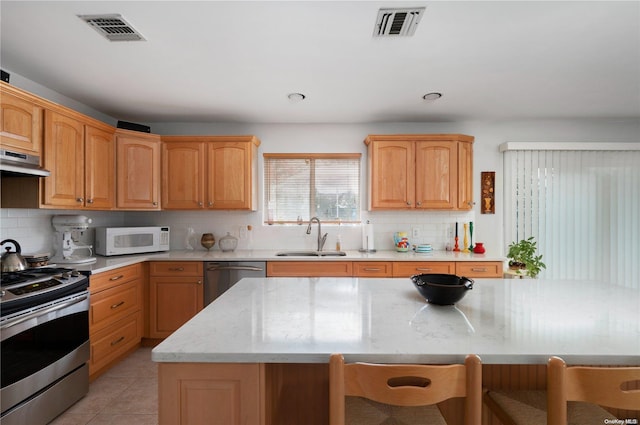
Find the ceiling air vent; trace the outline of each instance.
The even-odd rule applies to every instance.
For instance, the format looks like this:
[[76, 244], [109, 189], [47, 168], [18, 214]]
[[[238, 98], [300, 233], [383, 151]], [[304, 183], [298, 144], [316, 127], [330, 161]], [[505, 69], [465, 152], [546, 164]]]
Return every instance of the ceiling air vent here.
[[423, 7], [419, 8], [402, 8], [398, 9], [386, 8], [381, 8], [378, 13], [374, 29], [373, 37], [400, 36], [413, 36], [417, 26], [426, 8]]
[[108, 14], [106, 15], [78, 15], [79, 18], [83, 20], [110, 41], [145, 41], [144, 37], [128, 23], [118, 14]]

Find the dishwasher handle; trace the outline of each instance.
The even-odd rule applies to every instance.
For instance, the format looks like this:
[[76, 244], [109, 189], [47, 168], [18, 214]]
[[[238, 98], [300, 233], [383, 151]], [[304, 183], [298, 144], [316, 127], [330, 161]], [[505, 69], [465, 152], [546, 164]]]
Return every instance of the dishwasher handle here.
[[263, 268], [251, 266], [214, 266], [207, 269], [207, 271], [233, 270], [248, 271], [263, 271]]

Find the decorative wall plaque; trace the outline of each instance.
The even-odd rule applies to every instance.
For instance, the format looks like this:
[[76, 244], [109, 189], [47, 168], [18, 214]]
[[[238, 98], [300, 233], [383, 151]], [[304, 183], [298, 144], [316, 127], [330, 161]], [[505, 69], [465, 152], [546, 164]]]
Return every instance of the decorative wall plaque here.
[[495, 171], [486, 171], [481, 173], [481, 214], [495, 214]]

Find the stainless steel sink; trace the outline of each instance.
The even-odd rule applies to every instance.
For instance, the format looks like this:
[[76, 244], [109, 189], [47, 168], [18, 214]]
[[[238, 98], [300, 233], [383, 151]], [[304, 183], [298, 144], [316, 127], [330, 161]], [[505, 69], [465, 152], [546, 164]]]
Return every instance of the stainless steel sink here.
[[333, 256], [346, 256], [346, 252], [340, 251], [283, 251], [276, 254], [278, 256], [299, 256], [312, 257]]

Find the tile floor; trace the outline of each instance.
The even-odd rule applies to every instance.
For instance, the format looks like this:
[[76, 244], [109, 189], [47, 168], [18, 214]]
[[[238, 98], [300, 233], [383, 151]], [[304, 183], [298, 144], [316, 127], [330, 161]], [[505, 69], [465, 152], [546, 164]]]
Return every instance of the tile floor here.
[[86, 396], [55, 419], [50, 425], [158, 425], [157, 365], [151, 361], [151, 347], [142, 347], [117, 364], [90, 384], [89, 392]]

